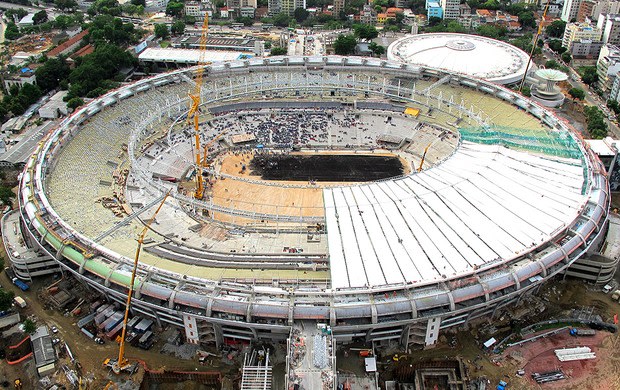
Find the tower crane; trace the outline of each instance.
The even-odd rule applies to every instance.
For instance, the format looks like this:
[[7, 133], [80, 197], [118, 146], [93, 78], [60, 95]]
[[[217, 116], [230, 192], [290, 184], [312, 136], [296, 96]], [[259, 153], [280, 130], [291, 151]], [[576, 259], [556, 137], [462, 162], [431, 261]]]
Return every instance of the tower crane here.
[[192, 121], [194, 128], [194, 155], [196, 167], [196, 188], [194, 194], [195, 199], [202, 199], [204, 195], [204, 181], [202, 176], [201, 151], [199, 125], [199, 107], [201, 103], [201, 92], [203, 83], [204, 69], [205, 65], [209, 65], [211, 62], [206, 60], [206, 44], [208, 36], [208, 14], [205, 13], [201, 31], [201, 35], [199, 43], [200, 52], [195, 81], [195, 86], [193, 92], [189, 93], [190, 101], [190, 108], [187, 116], [188, 122]]
[[168, 191], [151, 217], [144, 226], [138, 237], [138, 245], [136, 250], [129, 288], [127, 296], [126, 306], [123, 321], [122, 332], [119, 347], [119, 352], [118, 359], [115, 361], [109, 358], [104, 361], [104, 365], [111, 367], [114, 373], [118, 374], [122, 371], [126, 370], [131, 366], [124, 355], [125, 349], [125, 341], [127, 328], [128, 318], [134, 287], [135, 278], [141, 250], [146, 234], [155, 218], [161, 209], [166, 200], [170, 194], [170, 191]]

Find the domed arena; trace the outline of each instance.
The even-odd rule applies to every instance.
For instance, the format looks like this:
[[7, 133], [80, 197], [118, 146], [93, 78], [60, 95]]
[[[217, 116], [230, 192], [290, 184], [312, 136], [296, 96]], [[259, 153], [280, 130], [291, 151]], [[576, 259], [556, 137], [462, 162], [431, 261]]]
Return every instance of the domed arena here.
[[[449, 33], [428, 33], [430, 34], [410, 35], [396, 40], [388, 47], [387, 52], [388, 59], [415, 65], [440, 69], [455, 73], [483, 79], [504, 85], [515, 83], [521, 80], [527, 71], [529, 54], [509, 43], [481, 36], [467, 34]], [[535, 65], [531, 62], [529, 70], [536, 69]]]
[[[609, 203], [608, 186], [602, 165], [570, 126], [541, 105], [489, 81], [427, 67], [368, 58], [327, 56], [323, 57], [271, 57], [205, 66], [198, 135], [188, 121], [189, 93], [194, 89], [197, 67], [158, 75], [121, 87], [81, 107], [45, 138], [28, 162], [20, 180], [20, 211], [27, 240], [54, 258], [63, 269], [115, 301], [125, 303], [138, 235], [163, 200], [163, 205], [146, 236], [135, 282], [134, 310], [141, 315], [183, 329], [189, 343], [221, 345], [232, 340], [286, 340], [296, 322], [329, 324], [336, 340], [394, 341], [410, 349], [434, 344], [441, 330], [494, 314], [498, 307], [516, 302], [555, 275], [562, 272], [604, 235]], [[204, 184], [204, 195], [196, 197], [198, 174]]]

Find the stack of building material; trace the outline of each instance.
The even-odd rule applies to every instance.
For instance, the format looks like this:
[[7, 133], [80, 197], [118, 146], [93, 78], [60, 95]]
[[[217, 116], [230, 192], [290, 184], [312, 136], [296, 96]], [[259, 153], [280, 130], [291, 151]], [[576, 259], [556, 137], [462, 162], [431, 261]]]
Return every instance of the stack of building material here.
[[570, 361], [580, 360], [593, 359], [596, 357], [594, 351], [593, 353], [589, 347], [577, 347], [573, 348], [567, 348], [559, 349], [554, 351], [558, 359], [563, 362]]

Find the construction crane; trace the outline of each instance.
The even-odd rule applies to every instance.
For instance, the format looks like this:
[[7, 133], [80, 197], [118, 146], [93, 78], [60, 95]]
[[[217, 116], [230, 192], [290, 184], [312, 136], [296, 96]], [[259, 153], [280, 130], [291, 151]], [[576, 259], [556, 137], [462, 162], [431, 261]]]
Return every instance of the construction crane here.
[[125, 342], [128, 319], [134, 286], [135, 278], [141, 250], [146, 234], [166, 200], [170, 194], [170, 191], [168, 191], [151, 217], [144, 226], [138, 237], [138, 244], [135, 255], [129, 288], [123, 322], [121, 338], [120, 342], [118, 359], [114, 361], [108, 358], [104, 361], [104, 365], [111, 367], [114, 373], [118, 374], [122, 371], [126, 370], [131, 366], [124, 355], [125, 349]]
[[227, 132], [227, 128], [216, 135], [213, 139], [209, 141], [204, 145], [204, 149], [202, 161], [202, 165], [203, 170], [207, 170], [210, 166], [208, 162], [208, 149]]
[[201, 92], [203, 83], [204, 69], [205, 65], [212, 63], [206, 60], [206, 45], [208, 34], [208, 14], [205, 12], [199, 44], [200, 52], [195, 81], [195, 86], [193, 92], [189, 93], [190, 101], [190, 108], [187, 116], [188, 122], [193, 121], [194, 131], [194, 156], [196, 164], [196, 188], [194, 194], [195, 199], [202, 199], [204, 195], [204, 181], [202, 175], [202, 165], [200, 160], [201, 156], [200, 136], [199, 125], [199, 107], [201, 103]]
[[421, 172], [422, 170], [425, 159], [426, 154], [430, 147], [431, 147], [432, 143], [428, 145], [424, 150], [417, 172]]
[[524, 88], [529, 69], [535, 50], [536, 50], [538, 41], [543, 29], [546, 18], [547, 12], [549, 8], [551, 0], [547, 0], [547, 2], [540, 22], [538, 28], [532, 47], [528, 60], [524, 74], [519, 87], [519, 92], [521, 92]]

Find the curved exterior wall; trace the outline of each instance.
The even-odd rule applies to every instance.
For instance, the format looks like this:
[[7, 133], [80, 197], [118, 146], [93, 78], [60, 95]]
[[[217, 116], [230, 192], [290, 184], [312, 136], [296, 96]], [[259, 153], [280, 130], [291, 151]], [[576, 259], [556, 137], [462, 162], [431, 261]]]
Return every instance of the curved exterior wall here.
[[[299, 288], [295, 289], [274, 288], [200, 279], [163, 270], [155, 272], [141, 266], [135, 285], [136, 290], [135, 309], [138, 313], [151, 316], [162, 322], [183, 326], [183, 315], [190, 315], [206, 325], [215, 336], [200, 340], [220, 342], [225, 337], [245, 339], [260, 338], [282, 339], [287, 337], [293, 320], [311, 319], [331, 324], [336, 338], [347, 340], [356, 337], [375, 339], [397, 338], [404, 342], [408, 340], [410, 326], [440, 316], [443, 328], [464, 323], [470, 318], [491, 314], [499, 307], [515, 300], [537, 287], [545, 280], [566, 270], [604, 231], [610, 201], [607, 181], [604, 169], [594, 154], [579, 141], [586, 170], [587, 204], [573, 222], [557, 233], [551, 241], [544, 243], [528, 254], [500, 266], [490, 265], [468, 275], [439, 282], [421, 282], [398, 286], [339, 290]], [[191, 71], [183, 70], [153, 77], [111, 92], [80, 109], [48, 136], [28, 162], [21, 178], [19, 203], [27, 234], [47, 253], [56, 259], [62, 267], [112, 298], [122, 302], [129, 280], [127, 274], [117, 270], [118, 265], [130, 261], [75, 231], [56, 214], [45, 195], [45, 174], [60, 151], [61, 140], [71, 136], [80, 124], [104, 108], [136, 93], [180, 80]], [[275, 71], [289, 67], [319, 67], [336, 72], [349, 67], [395, 76], [410, 75], [450, 76], [445, 72], [372, 59], [332, 57], [258, 59], [208, 67], [208, 75], [215, 76], [235, 72]], [[507, 89], [484, 81], [453, 75], [452, 81], [487, 92], [520, 107], [550, 126], [568, 130], [567, 125], [542, 107]]]

